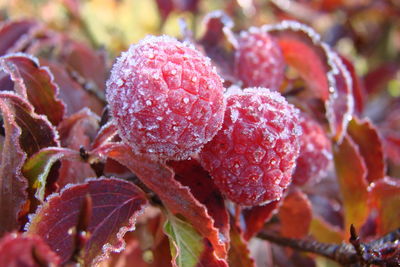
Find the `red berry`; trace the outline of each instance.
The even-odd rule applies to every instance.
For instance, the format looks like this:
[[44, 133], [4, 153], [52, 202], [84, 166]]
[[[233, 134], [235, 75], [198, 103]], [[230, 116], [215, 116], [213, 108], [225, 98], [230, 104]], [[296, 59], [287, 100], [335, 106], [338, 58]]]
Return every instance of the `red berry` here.
[[322, 177], [326, 172], [332, 159], [331, 148], [331, 143], [323, 129], [318, 123], [305, 113], [301, 113], [299, 117], [300, 124], [303, 133], [300, 138], [300, 151], [293, 177], [293, 183], [299, 185], [303, 185], [310, 181], [316, 182], [317, 179]]
[[299, 136], [301, 130], [298, 124], [298, 110], [290, 104], [277, 92], [273, 92], [264, 88], [251, 88], [241, 91], [229, 92], [226, 100], [227, 104], [223, 126], [211, 142], [205, 145], [200, 155], [202, 165], [210, 173], [219, 189], [230, 199], [239, 204], [247, 206], [264, 204], [280, 198], [284, 189], [291, 183], [291, 177], [299, 151]]
[[155, 159], [165, 160], [170, 159], [175, 160], [186, 159], [192, 154], [198, 152], [206, 142], [212, 139], [222, 125], [224, 110], [223, 87], [221, 79], [216, 72], [209, 59], [193, 48], [170, 37], [162, 37], [148, 36], [136, 45], [132, 45], [128, 51], [122, 54], [112, 68], [111, 75], [107, 83], [107, 98], [111, 112], [123, 141], [130, 145], [136, 154], [146, 154]]
[[243, 83], [244, 87], [260, 86], [268, 88], [272, 90], [278, 90], [284, 78], [285, 62], [279, 45], [275, 39], [267, 33], [253, 27], [250, 32], [242, 32], [238, 42], [238, 48], [235, 54], [235, 72], [237, 76]]

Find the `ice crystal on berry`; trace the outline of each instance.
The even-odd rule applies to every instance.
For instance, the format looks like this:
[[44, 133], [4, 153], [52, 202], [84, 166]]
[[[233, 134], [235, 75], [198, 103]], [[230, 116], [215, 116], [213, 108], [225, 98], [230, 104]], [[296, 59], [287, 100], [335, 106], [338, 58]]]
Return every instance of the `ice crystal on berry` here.
[[250, 88], [242, 91], [234, 90], [227, 93], [227, 106], [223, 126], [216, 136], [203, 149], [200, 154], [201, 162], [205, 169], [209, 171], [219, 189], [231, 200], [242, 205], [249, 206], [262, 204], [281, 198], [284, 189], [291, 183], [291, 177], [299, 151], [299, 137], [301, 129], [298, 123], [298, 110], [284, 99], [279, 93], [271, 91], [265, 88]]
[[148, 36], [136, 45], [132, 45], [128, 51], [123, 53], [114, 65], [107, 83], [107, 98], [112, 115], [118, 127], [121, 138], [138, 154], [146, 154], [156, 159], [184, 159], [199, 151], [203, 145], [213, 137], [221, 126], [225, 107], [223, 97], [224, 90], [221, 79], [215, 71], [209, 59], [193, 48], [170, 37], [164, 36], [160, 37]]

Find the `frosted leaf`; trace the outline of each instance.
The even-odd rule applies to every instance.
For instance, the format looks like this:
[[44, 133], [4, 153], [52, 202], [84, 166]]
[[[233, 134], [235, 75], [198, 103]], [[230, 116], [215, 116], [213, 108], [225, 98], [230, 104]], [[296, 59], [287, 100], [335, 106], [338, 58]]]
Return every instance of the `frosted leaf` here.
[[338, 55], [333, 50], [330, 46], [322, 41], [320, 35], [307, 25], [294, 21], [283, 21], [279, 23], [271, 25], [265, 25], [261, 27], [262, 30], [271, 33], [275, 33], [278, 35], [285, 32], [293, 32], [302, 33], [310, 39], [314, 47], [313, 48], [321, 51], [322, 56], [321, 60], [326, 66], [326, 75], [328, 82], [328, 86], [327, 90], [329, 94], [329, 98], [325, 101], [326, 115], [327, 119], [328, 119], [331, 131], [334, 136], [336, 141], [340, 143], [346, 131], [349, 119], [354, 110], [354, 101], [352, 93], [352, 88], [353, 88], [351, 76]]

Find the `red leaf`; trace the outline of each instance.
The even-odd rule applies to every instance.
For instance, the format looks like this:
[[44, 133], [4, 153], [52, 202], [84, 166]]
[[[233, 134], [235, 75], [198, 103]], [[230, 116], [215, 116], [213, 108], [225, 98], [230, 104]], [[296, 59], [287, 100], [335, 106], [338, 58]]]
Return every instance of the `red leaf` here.
[[15, 21], [3, 22], [1, 26], [0, 27], [0, 55], [5, 55], [8, 51], [8, 50], [12, 49], [16, 43], [30, 31], [33, 27], [37, 25], [37, 23], [31, 20], [18, 20], [20, 21]]
[[400, 105], [394, 105], [393, 107], [391, 106], [388, 114], [386, 114], [384, 121], [379, 124], [379, 130], [383, 137], [385, 155], [396, 164], [400, 166]]
[[203, 23], [205, 24], [206, 30], [202, 37], [200, 41], [201, 44], [207, 47], [215, 46], [223, 40], [226, 36], [226, 30], [233, 28], [233, 23], [230, 17], [221, 11], [215, 11], [207, 14], [205, 18]]
[[275, 25], [264, 25], [262, 29], [275, 36], [280, 44], [284, 56], [288, 64], [294, 67], [299, 73], [301, 77], [305, 80], [316, 97], [325, 102], [326, 111], [326, 115], [330, 125], [331, 131], [335, 139], [340, 142], [345, 133], [350, 116], [353, 112], [354, 99], [352, 93], [352, 79], [346, 68], [338, 55], [325, 43], [321, 41], [321, 36], [311, 28], [303, 24], [292, 21], [284, 21]]
[[349, 134], [354, 142], [358, 145], [359, 150], [365, 162], [368, 172], [366, 178], [369, 183], [382, 179], [385, 175], [385, 164], [382, 144], [376, 128], [368, 119], [361, 120], [354, 118], [350, 123], [348, 128]]
[[244, 229], [244, 236], [245, 240], [249, 240], [262, 229], [264, 225], [277, 211], [279, 201], [274, 201], [270, 203], [263, 206], [257, 206], [249, 208], [244, 209], [243, 212], [244, 220], [245, 224]]
[[220, 236], [227, 245], [229, 244], [229, 215], [226, 209], [223, 197], [215, 185], [207, 172], [201, 167], [199, 163], [193, 160], [188, 160], [186, 161], [177, 161], [168, 163], [173, 169], [175, 172], [175, 179], [183, 185], [189, 187], [191, 192], [195, 198], [207, 207], [208, 214], [213, 218], [215, 227], [219, 229], [221, 235]]
[[59, 96], [66, 105], [67, 109], [65, 114], [69, 115], [73, 114], [86, 107], [92, 111], [99, 115], [101, 114], [104, 106], [104, 103], [94, 95], [86, 90], [76, 81], [70, 76], [65, 67], [65, 66], [59, 63], [46, 61], [41, 59], [42, 64], [49, 67], [51, 72], [54, 76], [54, 81], [58, 85], [60, 89]]
[[[343, 63], [337, 55], [331, 51], [332, 55], [331, 59], [335, 66], [332, 70], [331, 75], [334, 82], [331, 88], [334, 88], [335, 91], [331, 95], [329, 99], [325, 104], [326, 112], [326, 116], [330, 125], [330, 129], [333, 135], [333, 139], [337, 142], [341, 142], [342, 138], [345, 136], [348, 124], [352, 117], [354, 106], [354, 101], [352, 92], [353, 84], [351, 77]], [[336, 66], [336, 71], [334, 70]]]
[[242, 266], [250, 267], [255, 266], [254, 260], [251, 258], [250, 253], [248, 246], [248, 243], [243, 237], [235, 225], [231, 227], [230, 236], [231, 240], [228, 258], [228, 262], [230, 267], [244, 267]]
[[58, 266], [60, 263], [60, 259], [39, 236], [35, 235], [18, 234], [12, 233], [7, 235], [0, 240], [0, 262], [2, 266], [10, 266], [19, 267], [30, 266], [34, 267], [47, 266]]
[[63, 41], [63, 46], [61, 52], [61, 56], [59, 61], [64, 63], [72, 70], [76, 71], [80, 77], [84, 78], [87, 83], [94, 83], [96, 89], [102, 92], [104, 91], [107, 71], [106, 70], [106, 66], [105, 57], [99, 52], [94, 51], [84, 44], [65, 38]]
[[156, 2], [160, 15], [161, 15], [162, 23], [164, 23], [166, 19], [167, 19], [169, 15], [174, 9], [174, 4], [173, 0], [156, 0]]
[[21, 129], [21, 137], [19, 141], [22, 149], [26, 152], [28, 157], [34, 154], [42, 148], [50, 146], [58, 146], [57, 134], [54, 128], [45, 116], [34, 114], [33, 107], [28, 102], [21, 97], [11, 92], [2, 92], [0, 95], [1, 102], [8, 107], [10, 114], [16, 118], [15, 121]]
[[400, 227], [400, 179], [396, 178], [386, 177], [372, 184], [370, 188], [371, 196], [371, 203], [378, 211], [377, 231], [379, 235], [383, 235]]
[[279, 37], [279, 43], [286, 61], [286, 62], [297, 70], [301, 76], [308, 84], [311, 90], [313, 90], [315, 95], [319, 98], [325, 101], [329, 98], [329, 90], [328, 79], [326, 73], [325, 65], [321, 59], [322, 50], [317, 52], [315, 46], [312, 44], [310, 39], [303, 40], [299, 37], [293, 34], [294, 35], [283, 35]]
[[218, 73], [226, 80], [235, 81], [233, 73], [234, 59], [234, 55], [232, 49], [230, 49], [236, 41], [231, 31], [233, 24], [231, 18], [224, 13], [220, 11], [212, 11], [204, 18], [203, 23], [205, 25], [206, 29], [204, 34], [199, 41], [199, 43], [204, 49], [206, 53], [213, 61], [216, 65], [218, 69]]
[[21, 171], [22, 166], [27, 156], [25, 152], [21, 149], [20, 141], [22, 130], [15, 121], [16, 117], [13, 112], [13, 108], [5, 101], [0, 96], [0, 107], [4, 123], [5, 137], [2, 147], [0, 170], [0, 216], [1, 220], [0, 227], [0, 236], [9, 231], [19, 229], [18, 215], [20, 212], [27, 199], [27, 195], [26, 190], [28, 185], [26, 179], [22, 176]]
[[111, 139], [117, 135], [117, 129], [116, 125], [112, 122], [109, 122], [107, 123], [101, 127], [91, 145], [92, 149], [95, 149], [108, 142], [112, 140]]
[[190, 192], [189, 188], [184, 186], [174, 179], [174, 172], [166, 166], [156, 162], [150, 161], [149, 159], [135, 155], [128, 146], [118, 143], [109, 143], [92, 151], [91, 155], [103, 157], [109, 157], [128, 167], [135, 175], [137, 175], [144, 184], [158, 195], [165, 205], [175, 214], [181, 214], [186, 218], [203, 237], [208, 238], [215, 250], [217, 257], [224, 259], [227, 254], [227, 250], [225, 244], [221, 239], [219, 230], [213, 226], [213, 220], [207, 211], [206, 207], [199, 202]]
[[3, 70], [8, 73], [16, 85], [16, 90], [18, 94], [28, 99], [30, 103], [34, 106], [36, 113], [46, 115], [49, 120], [55, 125], [56, 125], [63, 119], [65, 106], [62, 101], [58, 99], [59, 90], [58, 86], [54, 83], [52, 74], [50, 72], [47, 67], [41, 67], [37, 59], [25, 54], [17, 53], [19, 54], [10, 54], [5, 56], [0, 59], [0, 64]]
[[340, 57], [344, 64], [346, 68], [349, 72], [351, 76], [353, 83], [352, 91], [354, 100], [354, 107], [358, 114], [362, 113], [364, 109], [364, 104], [366, 96], [366, 90], [364, 85], [364, 81], [358, 76], [355, 70], [353, 63], [349, 60], [342, 56], [340, 56]]
[[371, 71], [364, 77], [364, 81], [367, 93], [370, 95], [375, 94], [379, 92], [383, 89], [386, 89], [386, 85], [390, 80], [395, 78], [396, 73], [400, 70], [400, 64], [397, 63], [399, 62], [386, 62], [381, 65], [375, 69]]
[[[341, 144], [334, 146], [334, 159], [338, 181], [342, 198], [344, 211], [345, 229], [350, 229], [350, 225], [353, 224], [358, 232], [360, 228], [367, 218], [369, 211], [367, 207], [368, 196], [366, 175], [367, 171], [364, 161], [355, 143], [351, 139], [350, 137], [346, 136], [343, 140]], [[345, 231], [348, 235], [349, 235], [349, 231]]]
[[312, 218], [312, 213], [311, 204], [308, 198], [304, 193], [299, 190], [295, 190], [287, 195], [284, 200], [279, 210], [279, 216], [281, 224], [281, 232], [283, 236], [291, 238], [295, 238], [299, 239], [304, 237], [308, 234]]
[[77, 225], [78, 220], [83, 201], [88, 195], [92, 200], [92, 210], [87, 229], [89, 238], [84, 246], [82, 259], [86, 265], [95, 264], [106, 258], [111, 251], [119, 251], [123, 249], [125, 244], [123, 238], [125, 233], [134, 229], [136, 217], [142, 212], [144, 207], [147, 203], [144, 193], [132, 183], [117, 179], [112, 179], [100, 178], [102, 179], [90, 180], [83, 184], [70, 186], [64, 189], [60, 194], [52, 195], [38, 210], [35, 215], [31, 216], [31, 221], [27, 228], [27, 232], [37, 234], [61, 257], [63, 265], [69, 260], [74, 251], [74, 244], [73, 237], [70, 233]]
[[[99, 120], [98, 116], [86, 108], [78, 112], [63, 120], [63, 122], [59, 125], [58, 130], [62, 146], [78, 151], [79, 151], [81, 147], [85, 148], [86, 150], [90, 148], [90, 144], [95, 137], [97, 133]], [[56, 183], [61, 187], [63, 187], [69, 183], [79, 183], [83, 181], [88, 177], [95, 177], [96, 174], [89, 164], [85, 162], [79, 162], [66, 159], [61, 159], [61, 166], [59, 170], [59, 176]]]

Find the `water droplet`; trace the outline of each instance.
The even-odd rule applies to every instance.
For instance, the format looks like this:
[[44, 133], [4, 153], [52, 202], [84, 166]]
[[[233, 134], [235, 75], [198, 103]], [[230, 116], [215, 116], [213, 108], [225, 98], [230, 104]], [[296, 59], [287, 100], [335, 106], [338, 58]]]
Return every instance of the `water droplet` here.
[[180, 130], [179, 129], [177, 126], [173, 126], [173, 130], [176, 131]]
[[192, 77], [191, 81], [194, 82], [198, 81], [197, 80], [197, 77]]
[[189, 102], [189, 98], [185, 97], [184, 99], [183, 97], [183, 102], [186, 104], [190, 103]]
[[151, 106], [152, 105], [152, 101], [150, 100], [146, 100], [146, 104], [147, 106]]
[[176, 75], [177, 71], [174, 69], [172, 70], [171, 71], [171, 75]]

